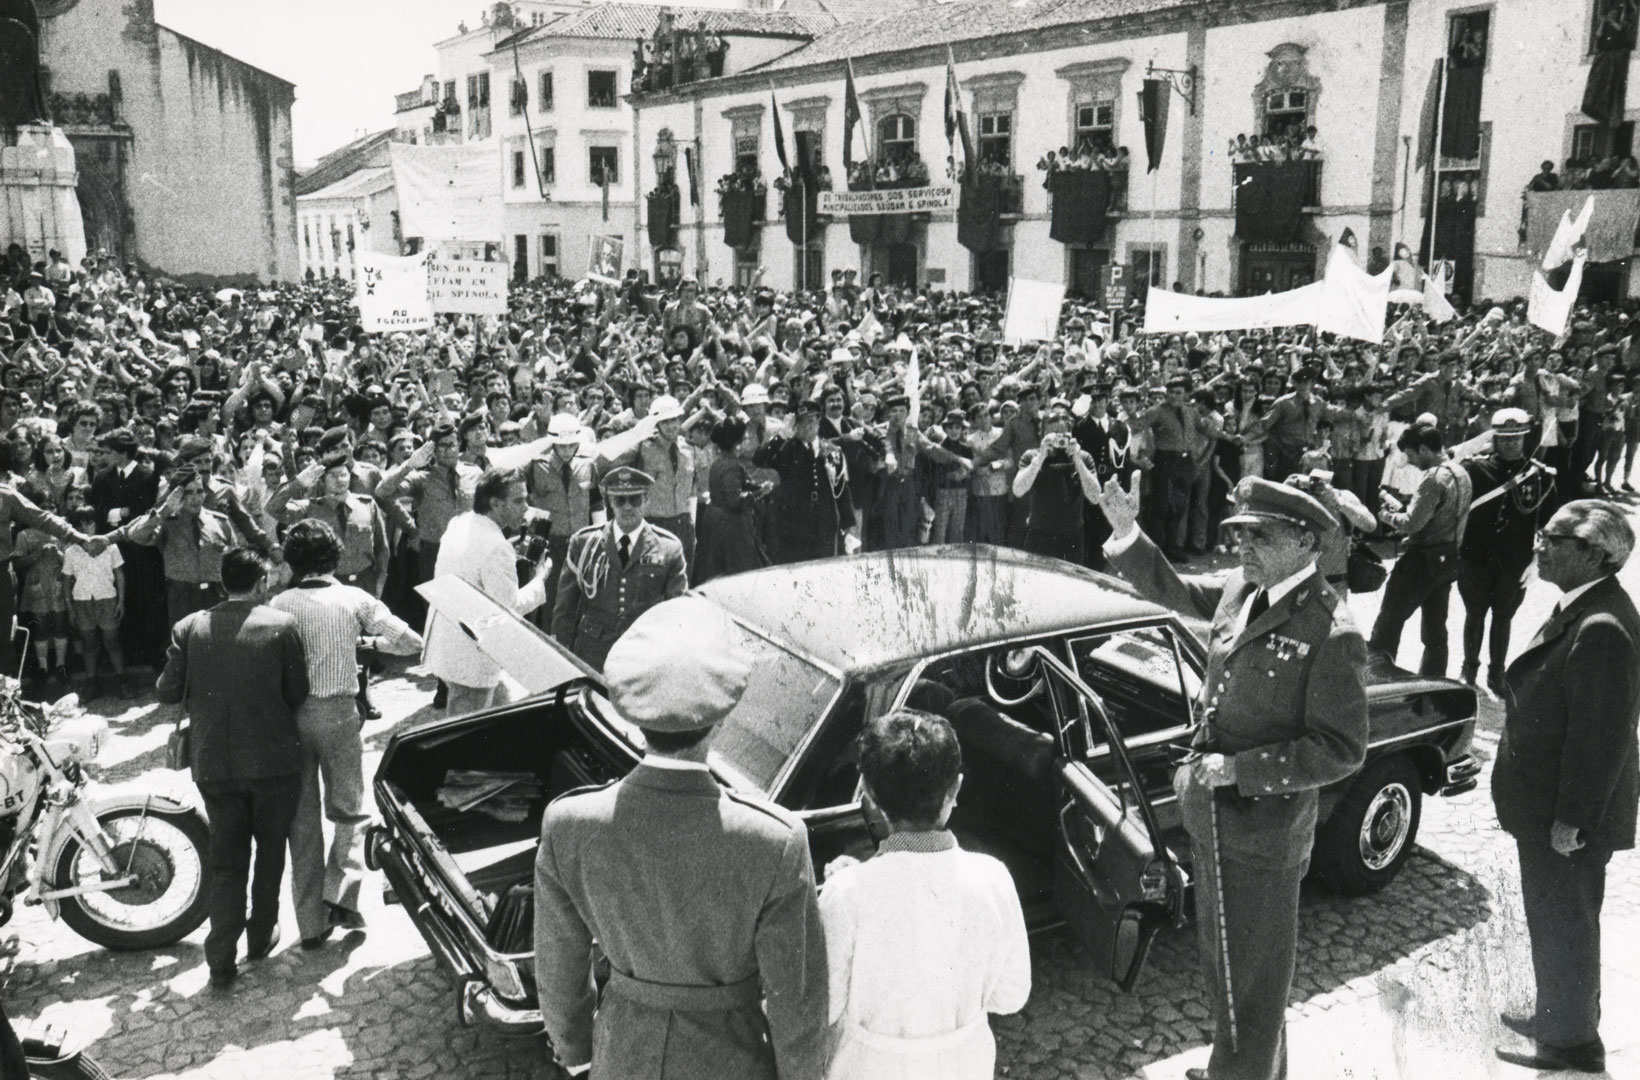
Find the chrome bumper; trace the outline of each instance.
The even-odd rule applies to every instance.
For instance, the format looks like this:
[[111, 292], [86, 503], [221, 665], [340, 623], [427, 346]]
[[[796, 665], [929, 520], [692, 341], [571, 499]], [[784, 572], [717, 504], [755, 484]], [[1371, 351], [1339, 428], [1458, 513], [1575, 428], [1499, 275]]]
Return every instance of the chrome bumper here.
[[1465, 755], [1447, 764], [1444, 784], [1439, 791], [1440, 796], [1454, 796], [1476, 789], [1482, 766], [1481, 762], [1472, 754]]
[[429, 897], [425, 887], [388, 829], [374, 826], [367, 834], [366, 864], [380, 869], [426, 943], [435, 960], [458, 985], [458, 1016], [464, 1027], [480, 1026], [506, 1037], [531, 1038], [545, 1034], [541, 1011], [514, 1006], [499, 998], [488, 984], [486, 974], [463, 945], [459, 931], [447, 924], [438, 906]]

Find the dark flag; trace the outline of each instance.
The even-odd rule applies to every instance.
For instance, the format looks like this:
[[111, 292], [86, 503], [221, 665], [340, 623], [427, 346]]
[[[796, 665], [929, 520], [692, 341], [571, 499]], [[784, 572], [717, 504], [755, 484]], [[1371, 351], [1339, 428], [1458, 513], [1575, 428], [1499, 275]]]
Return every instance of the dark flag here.
[[774, 88], [771, 82], [771, 110], [773, 115], [774, 135], [775, 146], [778, 158], [784, 173], [790, 173], [790, 168], [778, 103], [775, 98]]
[[853, 76], [851, 59], [846, 61], [845, 78], [844, 126], [843, 141], [843, 161], [845, 169], [845, 176], [852, 167], [853, 162], [852, 149], [852, 139], [854, 128], [862, 120], [862, 111]]
[[602, 213], [602, 220], [606, 222], [609, 220], [610, 183], [607, 166], [600, 169], [600, 178]]
[[954, 54], [948, 44], [947, 81], [945, 99], [945, 127], [951, 156], [955, 158], [955, 137], [960, 132], [963, 153], [962, 162], [965, 175], [971, 174], [974, 166], [974, 157], [965, 115], [962, 110], [961, 97], [954, 66]]
[[1421, 170], [1430, 162], [1435, 146], [1443, 91], [1444, 59], [1437, 59], [1434, 64], [1421, 111], [1419, 133], [1414, 167]]
[[690, 204], [695, 207], [700, 205], [694, 150], [693, 146], [686, 146], [684, 150], [685, 166], [688, 179]]
[[1165, 80], [1148, 79], [1143, 81], [1143, 87], [1139, 94], [1139, 104], [1140, 118], [1143, 124], [1148, 163], [1147, 172], [1152, 172], [1159, 168], [1164, 148], [1170, 98], [1170, 86]]

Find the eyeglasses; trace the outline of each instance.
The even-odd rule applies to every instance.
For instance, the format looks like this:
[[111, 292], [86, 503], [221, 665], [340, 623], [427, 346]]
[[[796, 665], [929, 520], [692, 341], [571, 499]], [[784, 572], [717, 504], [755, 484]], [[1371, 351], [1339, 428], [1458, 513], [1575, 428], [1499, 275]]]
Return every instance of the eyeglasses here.
[[1551, 532], [1546, 529], [1540, 529], [1536, 535], [1537, 541], [1542, 544], [1547, 545], [1557, 542], [1574, 542], [1580, 545], [1586, 545], [1587, 540], [1574, 534]]

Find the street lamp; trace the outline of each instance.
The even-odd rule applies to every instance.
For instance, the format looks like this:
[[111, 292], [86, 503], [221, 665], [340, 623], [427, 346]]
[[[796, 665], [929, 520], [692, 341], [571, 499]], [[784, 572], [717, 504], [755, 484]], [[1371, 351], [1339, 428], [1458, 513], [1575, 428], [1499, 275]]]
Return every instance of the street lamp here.
[[658, 132], [656, 148], [653, 156], [658, 186], [672, 181], [675, 170], [677, 145], [669, 128], [663, 128]]

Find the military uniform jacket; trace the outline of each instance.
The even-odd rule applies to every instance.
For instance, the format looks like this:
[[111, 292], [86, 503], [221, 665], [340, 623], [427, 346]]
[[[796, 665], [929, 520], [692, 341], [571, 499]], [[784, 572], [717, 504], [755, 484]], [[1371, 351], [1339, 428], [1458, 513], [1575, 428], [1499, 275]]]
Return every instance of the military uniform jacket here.
[[[792, 814], [758, 800], [725, 790], [704, 770], [672, 770], [641, 764], [623, 780], [608, 787], [566, 795], [548, 806], [535, 871], [535, 970], [541, 1013], [560, 1060], [571, 1066], [592, 1062], [592, 1076], [636, 1080], [716, 1080], [720, 1078], [816, 1080], [824, 1074], [828, 987], [826, 959], [806, 830]], [[598, 1002], [590, 973], [595, 940], [612, 967], [611, 979]]]
[[1110, 557], [1119, 572], [1148, 598], [1188, 616], [1212, 618], [1207, 667], [1197, 708], [1202, 721], [1195, 736], [1198, 750], [1235, 757], [1237, 783], [1218, 790], [1220, 845], [1226, 858], [1270, 869], [1299, 865], [1308, 859], [1318, 814], [1318, 789], [1353, 774], [1363, 764], [1368, 738], [1365, 643], [1345, 608], [1316, 572], [1236, 634], [1241, 611], [1258, 590], [1237, 569], [1223, 579], [1179, 576], [1152, 543], [1141, 534], [1129, 548]]
[[683, 546], [676, 536], [645, 521], [634, 535], [627, 567], [621, 568], [615, 524], [611, 522], [582, 529], [570, 537], [552, 619], [553, 637], [599, 671], [610, 648], [640, 614], [661, 601], [681, 595], [688, 586]]
[[1590, 848], [1608, 851], [1634, 848], [1640, 792], [1636, 727], [1640, 712], [1640, 613], [1614, 575], [1590, 587], [1546, 623], [1522, 654], [1508, 667], [1505, 678], [1505, 726], [1492, 777], [1492, 791], [1500, 826], [1515, 837], [1543, 841], [1555, 820], [1581, 829]]
[[759, 449], [753, 460], [756, 465], [776, 471], [781, 479], [776, 494], [775, 524], [781, 559], [791, 560], [826, 557], [837, 553], [837, 535], [855, 525], [856, 519], [847, 466], [841, 449], [821, 439], [818, 456], [805, 444], [789, 438], [775, 438]]

